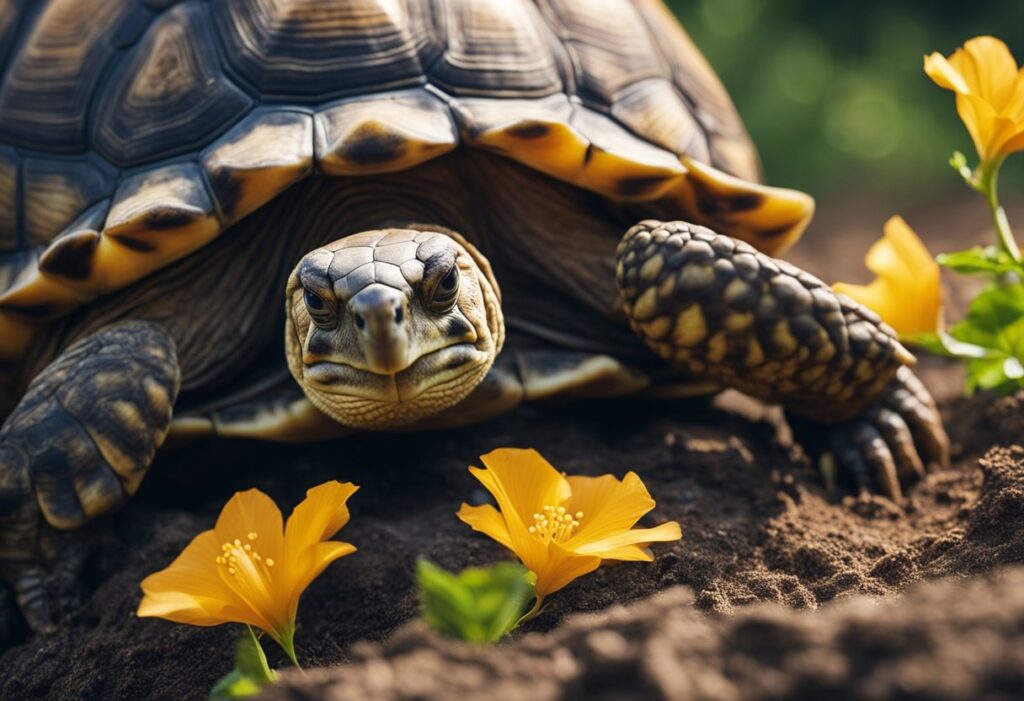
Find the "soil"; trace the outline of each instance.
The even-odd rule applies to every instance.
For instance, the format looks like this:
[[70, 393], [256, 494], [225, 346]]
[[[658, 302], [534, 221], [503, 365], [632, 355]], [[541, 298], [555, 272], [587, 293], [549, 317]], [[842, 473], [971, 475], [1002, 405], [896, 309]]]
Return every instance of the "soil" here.
[[[362, 489], [351, 499], [352, 521], [341, 534], [360, 550], [332, 565], [304, 596], [298, 617], [297, 650], [306, 667], [354, 663], [336, 677], [358, 675], [370, 658], [422, 646], [449, 649], [421, 630], [404, 628], [418, 611], [411, 573], [416, 557], [427, 557], [451, 570], [508, 557], [501, 548], [455, 519], [461, 500], [479, 503], [487, 497], [465, 468], [499, 445], [535, 447], [563, 472], [586, 474], [638, 472], [659, 504], [645, 523], [679, 520], [684, 540], [655, 547], [656, 561], [605, 567], [552, 597], [543, 615], [525, 627], [526, 638], [511, 646], [557, 646], [622, 618], [594, 619], [564, 623], [573, 613], [601, 611], [671, 589], [659, 602], [640, 602], [630, 615], [657, 623], [660, 605], [707, 632], [704, 651], [743, 638], [744, 624], [761, 631], [761, 648], [744, 649], [746, 657], [772, 667], [778, 693], [753, 694], [756, 667], [732, 664], [730, 655], [706, 653], [709, 671], [751, 693], [739, 695], [676, 695], [650, 685], [632, 687], [639, 696], [667, 694], [672, 698], [821, 698], [798, 693], [808, 665], [782, 664], [782, 652], [813, 644], [844, 670], [863, 670], [857, 640], [845, 633], [864, 596], [885, 597], [893, 628], [892, 656], [905, 655], [934, 626], [957, 632], [956, 606], [936, 603], [944, 595], [954, 602], [965, 596], [947, 582], [905, 601], [897, 597], [919, 580], [980, 575], [1024, 561], [1024, 451], [1016, 446], [1024, 428], [1024, 397], [962, 399], [959, 367], [927, 358], [920, 372], [941, 403], [954, 446], [954, 466], [929, 473], [898, 506], [880, 497], [827, 495], [810, 460], [788, 438], [775, 413], [727, 395], [711, 403], [594, 402], [554, 408], [526, 408], [482, 426], [457, 431], [400, 436], [364, 435], [328, 444], [298, 446], [205, 442], [162, 454], [130, 506], [90, 528], [99, 548], [89, 567], [86, 603], [52, 636], [0, 639], [0, 699], [200, 699], [230, 667], [236, 627], [197, 628], [135, 617], [141, 578], [169, 563], [197, 532], [210, 527], [224, 501], [236, 490], [255, 486], [269, 493], [287, 512], [309, 487], [329, 479], [356, 482]], [[981, 597], [990, 603], [971, 628], [996, 648], [1024, 628], [1023, 605], [1006, 594], [1014, 588], [997, 582]], [[947, 696], [838, 695], [833, 698], [1007, 698], [1020, 674], [981, 674]], [[866, 243], [858, 243], [858, 254], [812, 251], [817, 260], [859, 261]], [[938, 653], [918, 659], [923, 676], [946, 665]], [[821, 625], [820, 637], [786, 637], [786, 630], [815, 631]], [[380, 649], [359, 641], [384, 641], [401, 628], [400, 636]], [[273, 665], [287, 666], [276, 650], [268, 650]], [[755, 623], [766, 615], [779, 630]], [[318, 698], [311, 693], [277, 698]], [[418, 642], [401, 647], [402, 636]]]

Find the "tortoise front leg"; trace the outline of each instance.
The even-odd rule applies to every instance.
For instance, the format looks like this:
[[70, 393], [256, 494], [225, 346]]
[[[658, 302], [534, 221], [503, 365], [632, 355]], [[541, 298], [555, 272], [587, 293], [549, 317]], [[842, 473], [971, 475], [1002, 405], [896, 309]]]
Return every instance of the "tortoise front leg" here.
[[180, 374], [174, 342], [163, 328], [148, 322], [130, 322], [108, 327], [72, 345], [34, 380], [22, 400], [0, 430], [0, 574], [14, 588], [18, 604], [31, 627], [37, 631], [51, 627], [59, 613], [74, 602], [69, 596], [77, 587], [76, 563], [81, 562], [82, 543], [63, 531], [76, 528], [124, 503], [137, 489], [155, 453], [166, 435], [180, 383]]
[[705, 228], [681, 222], [644, 221], [628, 230], [617, 251], [617, 282], [632, 328], [660, 357], [697, 377], [707, 378], [767, 401], [782, 403], [790, 413], [813, 423], [832, 425], [830, 452], [858, 482], [865, 482], [870, 471], [889, 497], [900, 498], [898, 474], [920, 473], [923, 462], [948, 462], [948, 441], [932, 399], [906, 366], [915, 360], [878, 316], [846, 297], [837, 295], [823, 282], [785, 262], [770, 258], [744, 243]]

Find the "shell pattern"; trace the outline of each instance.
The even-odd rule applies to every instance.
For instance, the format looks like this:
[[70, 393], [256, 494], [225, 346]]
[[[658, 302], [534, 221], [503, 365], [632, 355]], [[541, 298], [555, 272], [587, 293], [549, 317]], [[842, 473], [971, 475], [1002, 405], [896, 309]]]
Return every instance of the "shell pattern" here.
[[0, 364], [15, 362], [38, 326], [188, 255], [291, 185], [313, 174], [355, 176], [404, 170], [464, 145], [495, 151], [545, 173], [619, 201], [665, 201], [684, 216], [776, 252], [798, 238], [814, 206], [805, 194], [758, 185], [758, 158], [727, 95], [698, 50], [659, 0], [0, 0], [0, 284]]

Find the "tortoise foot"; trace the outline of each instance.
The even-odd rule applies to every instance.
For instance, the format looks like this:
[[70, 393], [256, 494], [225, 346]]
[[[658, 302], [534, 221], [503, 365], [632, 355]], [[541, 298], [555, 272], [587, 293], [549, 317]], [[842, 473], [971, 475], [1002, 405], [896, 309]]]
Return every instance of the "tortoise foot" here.
[[818, 464], [826, 483], [831, 487], [841, 481], [857, 492], [878, 491], [897, 503], [903, 499], [903, 488], [922, 478], [929, 467], [936, 466], [944, 468], [949, 466], [949, 442], [936, 405], [927, 390], [909, 368], [903, 367], [879, 397], [858, 418], [837, 424], [825, 425], [793, 416], [791, 422], [798, 439], [818, 460]]

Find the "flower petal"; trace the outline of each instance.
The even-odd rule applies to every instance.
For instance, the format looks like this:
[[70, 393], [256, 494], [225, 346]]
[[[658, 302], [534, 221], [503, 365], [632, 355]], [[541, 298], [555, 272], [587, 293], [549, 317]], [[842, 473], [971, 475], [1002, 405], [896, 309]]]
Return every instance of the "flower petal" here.
[[[561, 504], [570, 495], [570, 488], [565, 478], [534, 449], [500, 448], [480, 457], [485, 467], [494, 475], [508, 499], [508, 504], [525, 523], [532, 521], [532, 514], [544, 506]], [[506, 511], [502, 503], [502, 512]]]
[[330, 481], [307, 491], [306, 497], [293, 511], [288, 520], [285, 530], [285, 549], [290, 553], [298, 553], [304, 548], [329, 539], [335, 535], [348, 521], [350, 517], [347, 501], [359, 488], [355, 484]]
[[269, 631], [271, 625], [264, 616], [248, 607], [222, 579], [217, 569], [216, 558], [222, 554], [220, 546], [222, 542], [212, 529], [198, 535], [168, 567], [145, 578], [141, 585], [144, 595], [137, 612], [139, 617], [158, 617], [177, 622], [201, 626], [210, 626], [230, 622], [248, 623]]
[[968, 94], [970, 89], [963, 77], [949, 62], [944, 56], [936, 51], [924, 58], [924, 69], [927, 75], [940, 87], [963, 94]]
[[507, 527], [512, 549], [527, 568], [534, 571], [544, 566], [548, 559], [547, 548], [541, 540], [529, 533], [527, 524], [532, 523], [533, 514], [541, 510], [543, 506], [560, 504], [569, 497], [570, 487], [566, 479], [535, 451], [503, 448], [481, 457], [487, 469], [470, 467], [470, 471], [494, 497]]
[[306, 588], [334, 561], [357, 551], [356, 547], [350, 543], [339, 541], [326, 541], [315, 545], [306, 550], [305, 563], [302, 568], [291, 581], [293, 588], [289, 598], [289, 610], [290, 620], [294, 621], [300, 597]]
[[536, 590], [538, 597], [542, 598], [563, 588], [576, 579], [597, 569], [601, 563], [600, 557], [589, 555], [579, 555], [553, 542], [549, 549], [549, 559], [541, 569], [531, 569], [537, 576]]
[[573, 494], [566, 504], [566, 509], [573, 513], [582, 512], [581, 524], [574, 536], [565, 544], [567, 548], [579, 550], [581, 544], [602, 539], [629, 529], [645, 514], [654, 508], [655, 504], [644, 484], [634, 472], [630, 472], [620, 481], [610, 474], [598, 477], [573, 476], [568, 479]]
[[510, 550], [514, 550], [506, 521], [496, 509], [490, 505], [472, 506], [463, 502], [457, 515], [462, 521], [471, 526], [474, 530], [485, 534]]
[[275, 579], [278, 583], [278, 595], [288, 598], [293, 608], [305, 587], [324, 569], [329, 562], [322, 562], [321, 553], [317, 548], [337, 533], [348, 522], [350, 515], [346, 501], [359, 489], [355, 484], [330, 481], [308, 490], [306, 498], [297, 505], [289, 517], [285, 528], [284, 545], [280, 573], [275, 572]]
[[638, 546], [645, 547], [653, 542], [665, 542], [681, 540], [682, 536], [680, 526], [676, 521], [664, 523], [656, 527], [647, 529], [635, 529], [621, 532], [598, 541], [588, 542], [575, 548], [575, 553], [596, 555], [606, 560], [613, 559], [633, 559], [632, 554], [631, 546]]
[[256, 547], [264, 557], [280, 558], [282, 551], [283, 520], [280, 510], [271, 498], [257, 488], [235, 493], [222, 510], [214, 528], [218, 541], [218, 545], [239, 539], [242, 544], [247, 543], [247, 536], [252, 533], [257, 534]]
[[1014, 92], [1018, 71], [1017, 63], [1006, 44], [997, 38], [990, 36], [980, 36], [965, 42], [962, 52], [958, 52], [958, 66], [972, 89], [971, 92], [987, 102], [998, 112], [1004, 108]]
[[941, 325], [942, 298], [940, 269], [922, 242], [902, 218], [893, 216], [885, 225], [884, 236], [870, 248], [865, 260], [867, 267], [877, 275], [876, 279], [866, 286], [838, 282], [832, 287], [837, 293], [844, 294], [874, 311], [901, 335], [937, 332]]

